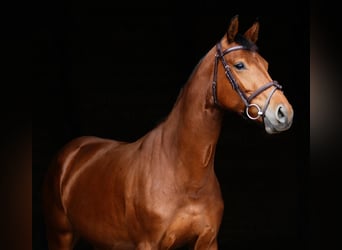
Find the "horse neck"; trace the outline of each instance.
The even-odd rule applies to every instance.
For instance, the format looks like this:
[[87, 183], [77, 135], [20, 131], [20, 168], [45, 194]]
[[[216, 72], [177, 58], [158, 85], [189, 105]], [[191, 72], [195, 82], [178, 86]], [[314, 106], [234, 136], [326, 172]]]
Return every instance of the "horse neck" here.
[[169, 153], [173, 155], [172, 159], [178, 161], [173, 165], [181, 172], [185, 179], [184, 181], [195, 185], [200, 185], [206, 179], [208, 174], [213, 172], [213, 163], [216, 146], [221, 129], [222, 115], [222, 111], [214, 104], [211, 85], [213, 78], [213, 71], [215, 55], [215, 50], [211, 49], [196, 67], [180, 94], [173, 109], [163, 125], [163, 136], [168, 138], [164, 142], [170, 143], [167, 146]]

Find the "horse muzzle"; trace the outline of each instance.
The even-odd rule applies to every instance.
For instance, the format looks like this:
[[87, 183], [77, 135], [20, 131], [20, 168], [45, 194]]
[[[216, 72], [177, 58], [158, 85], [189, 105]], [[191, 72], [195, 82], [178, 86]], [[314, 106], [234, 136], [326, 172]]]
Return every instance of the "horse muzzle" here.
[[291, 126], [293, 121], [293, 117], [294, 113], [292, 108], [289, 106], [287, 106], [280, 104], [273, 109], [270, 107], [267, 109], [264, 118], [264, 123], [265, 129], [268, 134], [272, 134], [282, 132], [288, 130]]

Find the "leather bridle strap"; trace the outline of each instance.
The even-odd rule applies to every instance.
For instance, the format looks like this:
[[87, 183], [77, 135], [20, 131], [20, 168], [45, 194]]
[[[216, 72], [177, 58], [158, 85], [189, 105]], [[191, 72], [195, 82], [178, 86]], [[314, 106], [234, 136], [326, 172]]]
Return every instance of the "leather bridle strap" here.
[[246, 96], [244, 92], [242, 92], [230, 69], [229, 65], [226, 62], [224, 56], [230, 52], [243, 49], [247, 50], [247, 48], [243, 46], [236, 46], [229, 48], [222, 52], [222, 48], [220, 43], [217, 43], [216, 50], [217, 48], [217, 59], [215, 60], [221, 59], [222, 64], [225, 70], [225, 74], [228, 79], [230, 82], [233, 88], [240, 96], [246, 106], [248, 105], [248, 101]]
[[[255, 91], [248, 97], [246, 95], [240, 88], [231, 71], [229, 65], [225, 62], [224, 56], [229, 53], [236, 50], [242, 50], [240, 49], [248, 50], [248, 48], [244, 46], [240, 45], [229, 48], [223, 51], [220, 43], [217, 43], [216, 48], [217, 52], [215, 57], [214, 70], [213, 80], [212, 87], [214, 101], [216, 105], [220, 106], [217, 96], [217, 79], [218, 63], [219, 58], [224, 68], [226, 76], [233, 88], [239, 95], [244, 103], [246, 107], [245, 113], [249, 118], [253, 120], [257, 119], [261, 116], [263, 117], [269, 104], [270, 100], [274, 93], [278, 89], [282, 89], [282, 86], [276, 81], [272, 81], [264, 85]], [[273, 90], [272, 90], [267, 98], [263, 110], [257, 104], [251, 103], [253, 99], [264, 91], [273, 86]], [[249, 111], [251, 107], [255, 107], [258, 111], [256, 116], [252, 116]]]

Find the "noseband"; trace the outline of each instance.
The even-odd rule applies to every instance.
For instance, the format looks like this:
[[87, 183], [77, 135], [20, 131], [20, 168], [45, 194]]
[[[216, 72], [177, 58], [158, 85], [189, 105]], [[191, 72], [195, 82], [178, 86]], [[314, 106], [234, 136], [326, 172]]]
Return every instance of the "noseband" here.
[[[246, 112], [247, 117], [253, 120], [257, 119], [261, 116], [264, 117], [267, 108], [269, 104], [271, 98], [274, 93], [277, 89], [282, 89], [282, 86], [276, 81], [272, 81], [264, 85], [255, 91], [249, 96], [247, 97], [245, 93], [241, 89], [233, 76], [231, 71], [224, 57], [227, 54], [233, 51], [240, 50], [250, 50], [246, 47], [241, 45], [232, 47], [222, 51], [221, 43], [217, 43], [216, 47], [217, 51], [215, 58], [214, 74], [213, 79], [212, 88], [213, 92], [213, 96], [215, 104], [219, 105], [217, 95], [217, 79], [218, 63], [219, 59], [220, 59], [225, 70], [225, 74], [227, 78], [231, 84], [233, 88], [239, 95], [243, 101], [246, 107], [245, 114]], [[253, 99], [264, 91], [273, 86], [273, 88], [267, 98], [263, 109], [258, 105], [254, 103], [250, 103]], [[250, 113], [250, 108], [255, 107], [258, 111], [256, 116], [252, 116]]]

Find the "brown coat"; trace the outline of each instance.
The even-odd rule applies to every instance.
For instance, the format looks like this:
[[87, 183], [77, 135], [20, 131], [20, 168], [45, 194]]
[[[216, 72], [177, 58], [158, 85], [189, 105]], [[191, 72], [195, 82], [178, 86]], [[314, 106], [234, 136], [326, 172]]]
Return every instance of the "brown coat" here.
[[[45, 217], [50, 250], [71, 250], [78, 237], [83, 237], [99, 249], [172, 249], [185, 244], [196, 250], [209, 249], [217, 249], [217, 237], [223, 213], [223, 203], [219, 184], [214, 171], [215, 151], [221, 128], [222, 117], [225, 109], [241, 113], [245, 107], [240, 97], [227, 81], [224, 70], [220, 63], [217, 69], [217, 97], [221, 106], [219, 107], [214, 101], [212, 86], [216, 49], [214, 46], [197, 66], [184, 87], [167, 119], [137, 141], [130, 143], [94, 137], [79, 137], [67, 144], [56, 156], [47, 173], [43, 192]], [[235, 61], [243, 62], [251, 73], [234, 70], [234, 75], [246, 93], [259, 87], [271, 79], [267, 72], [267, 63], [257, 52], [235, 51], [225, 57], [229, 65], [234, 65]], [[278, 124], [269, 118], [275, 131], [280, 126], [279, 132], [290, 127], [293, 111], [282, 92], [277, 90], [272, 97], [266, 116], [279, 112], [279, 104], [283, 107], [282, 112], [286, 117], [287, 124]], [[237, 31], [237, 18], [233, 18], [227, 33], [220, 41], [224, 49], [238, 45], [232, 40]], [[256, 41], [259, 26], [256, 22], [244, 35], [252, 42]], [[264, 104], [270, 90], [266, 90], [254, 100], [260, 107]], [[263, 122], [261, 117], [255, 121]], [[273, 118], [281, 115], [275, 114]]]

